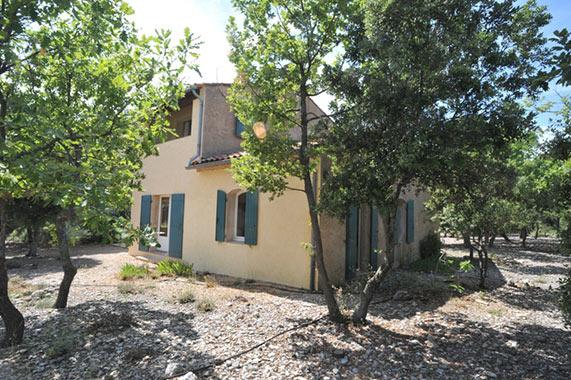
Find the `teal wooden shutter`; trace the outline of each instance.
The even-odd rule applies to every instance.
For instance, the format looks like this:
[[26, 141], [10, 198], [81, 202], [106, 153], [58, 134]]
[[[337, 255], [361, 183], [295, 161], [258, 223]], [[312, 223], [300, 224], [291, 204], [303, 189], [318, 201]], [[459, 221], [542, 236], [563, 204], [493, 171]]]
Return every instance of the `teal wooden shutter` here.
[[242, 133], [244, 130], [244, 125], [236, 116], [235, 121], [236, 119], [236, 125], [235, 130], [236, 136], [241, 137]]
[[358, 214], [359, 216], [358, 207], [352, 206], [349, 211], [346, 222], [346, 279], [351, 279], [355, 277], [355, 273], [357, 266], [358, 234]]
[[215, 240], [220, 242], [224, 242], [225, 238], [225, 230], [226, 208], [226, 194], [223, 190], [218, 190], [217, 195], [217, 204], [216, 219], [216, 223]]
[[371, 220], [370, 224], [371, 228], [370, 235], [370, 264], [373, 270], [376, 270], [378, 266], [378, 256], [376, 252], [375, 252], [378, 248], [378, 240], [379, 220], [379, 216], [378, 209], [371, 205]]
[[394, 243], [397, 244], [399, 243], [399, 232], [401, 212], [401, 207], [402, 206], [398, 205], [396, 211], [395, 217], [394, 236]]
[[169, 240], [169, 248], [168, 252], [170, 257], [182, 258], [182, 242], [183, 234], [184, 212], [184, 194], [172, 194], [170, 215]]
[[[152, 196], [150, 195], [143, 195], [141, 198], [140, 222], [140, 228], [143, 229], [150, 225], [151, 208]], [[149, 246], [144, 245], [139, 241], [139, 251], [149, 251]]]
[[244, 240], [246, 244], [251, 245], [256, 245], [257, 243], [258, 214], [258, 191], [257, 189], [252, 193], [250, 192], [246, 193], [246, 199], [245, 222], [245, 235]]
[[414, 200], [409, 200], [407, 203], [407, 243], [411, 243], [414, 242]]

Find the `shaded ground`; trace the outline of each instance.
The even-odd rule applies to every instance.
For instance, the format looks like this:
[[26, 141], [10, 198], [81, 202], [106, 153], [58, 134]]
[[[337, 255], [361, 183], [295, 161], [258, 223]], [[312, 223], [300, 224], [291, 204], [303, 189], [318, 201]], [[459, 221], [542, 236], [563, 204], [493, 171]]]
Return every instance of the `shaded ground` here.
[[[199, 378], [218, 379], [484, 379], [568, 379], [571, 368], [571, 334], [564, 327], [551, 290], [571, 263], [570, 258], [536, 250], [522, 250], [515, 245], [496, 241], [488, 290], [481, 292], [476, 288], [477, 273], [455, 274], [455, 279], [401, 269], [393, 273], [371, 307], [370, 324], [359, 327], [329, 323], [325, 318], [283, 335], [248, 353], [196, 374]], [[88, 246], [73, 251], [73, 257], [79, 269], [70, 297], [70, 307], [62, 311], [47, 309], [61, 278], [60, 264], [53, 250], [43, 250], [37, 259], [15, 258], [25, 251], [12, 252], [10, 276], [12, 297], [25, 315], [27, 327], [24, 345], [0, 351], [0, 379], [161, 379], [169, 363], [184, 372], [230, 356], [261, 342], [284, 330], [315, 319], [326, 312], [321, 296], [274, 285], [245, 281], [219, 276], [216, 284], [175, 279], [121, 281], [118, 276], [121, 265], [128, 262], [141, 264], [119, 247]], [[464, 256], [468, 253], [455, 241], [447, 240], [448, 255]], [[206, 299], [215, 304], [215, 311], [203, 312], [198, 305]], [[182, 304], [176, 299], [191, 291], [197, 300]], [[354, 303], [354, 296], [343, 294], [340, 301], [348, 308]], [[463, 285], [463, 294], [453, 290], [449, 284]]]

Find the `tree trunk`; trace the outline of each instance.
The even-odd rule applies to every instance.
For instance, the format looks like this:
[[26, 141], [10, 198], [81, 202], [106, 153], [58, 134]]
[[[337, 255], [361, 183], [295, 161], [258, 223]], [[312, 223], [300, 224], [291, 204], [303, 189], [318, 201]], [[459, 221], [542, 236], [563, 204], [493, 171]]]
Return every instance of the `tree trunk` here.
[[27, 226], [27, 233], [29, 248], [28, 253], [25, 255], [28, 257], [35, 257], [37, 256], [37, 252], [40, 235], [41, 228], [38, 225], [31, 223]]
[[495, 241], [496, 235], [492, 235], [492, 236], [489, 241], [489, 247], [493, 247]]
[[525, 227], [521, 229], [520, 233], [520, 237], [522, 241], [522, 247], [525, 248], [526, 248], [526, 239], [528, 234], [527, 227]]
[[72, 210], [68, 209], [64, 209], [59, 212], [56, 218], [56, 232], [61, 260], [64, 272], [64, 276], [60, 285], [56, 302], [54, 307], [60, 309], [65, 308], [67, 305], [68, 297], [72, 281], [77, 272], [77, 271], [72, 262], [70, 257], [68, 236], [67, 235], [67, 225], [72, 216]]
[[330, 319], [335, 322], [342, 322], [344, 319], [339, 309], [325, 266], [323, 254], [323, 248], [321, 232], [318, 217], [316, 211], [316, 200], [314, 196], [313, 187], [309, 174], [307, 174], [304, 178], [305, 191], [309, 207], [310, 218], [315, 241], [315, 255], [318, 271], [318, 280], [319, 286], [324, 295], [329, 314]]
[[463, 247], [465, 248], [469, 248], [471, 246], [470, 239], [470, 233], [468, 232], [462, 234], [463, 240]]
[[536, 223], [536, 227], [535, 238], [537, 240], [539, 236], [539, 234], [540, 224], [538, 223]]
[[513, 242], [509, 239], [509, 238], [505, 232], [501, 234], [502, 237], [506, 242], [511, 243]]
[[5, 328], [5, 333], [3, 338], [0, 342], [0, 347], [4, 347], [13, 346], [22, 343], [25, 323], [23, 316], [11, 302], [8, 295], [8, 276], [6, 262], [6, 234], [7, 230], [6, 221], [6, 204], [4, 199], [0, 198], [0, 317], [2, 318]]
[[479, 287], [485, 290], [485, 279], [487, 278], [488, 262], [488, 254], [487, 250], [488, 238], [486, 234], [482, 240], [482, 236], [480, 233], [479, 238], [479, 242], [480, 248], [477, 250], [478, 252], [480, 267], [480, 280]]
[[[393, 267], [394, 261], [394, 244], [392, 240], [392, 237], [394, 233], [394, 220], [391, 214], [387, 215], [383, 215], [383, 223], [386, 239], [385, 247], [387, 264], [380, 264], [376, 272], [366, 283], [360, 295], [359, 305], [358, 306], [353, 313], [352, 317], [353, 323], [365, 323], [371, 300], [382, 282], [390, 272]], [[400, 193], [400, 187], [397, 193]]]

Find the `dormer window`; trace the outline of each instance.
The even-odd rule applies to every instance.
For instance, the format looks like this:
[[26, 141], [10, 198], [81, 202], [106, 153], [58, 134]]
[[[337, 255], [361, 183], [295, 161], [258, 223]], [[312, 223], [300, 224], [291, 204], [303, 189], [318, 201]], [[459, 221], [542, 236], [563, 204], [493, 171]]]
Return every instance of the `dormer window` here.
[[191, 135], [191, 120], [187, 120], [183, 122], [183, 130], [182, 137], [189, 136]]

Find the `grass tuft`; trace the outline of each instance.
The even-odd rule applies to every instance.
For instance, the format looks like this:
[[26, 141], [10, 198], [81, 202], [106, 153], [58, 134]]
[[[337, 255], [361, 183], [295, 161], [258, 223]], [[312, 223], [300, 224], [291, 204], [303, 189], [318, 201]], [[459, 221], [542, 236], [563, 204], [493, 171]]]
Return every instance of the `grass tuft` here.
[[147, 267], [144, 265], [136, 266], [133, 264], [125, 264], [121, 267], [120, 276], [121, 280], [130, 280], [136, 278], [145, 278], [149, 272]]
[[157, 268], [158, 272], [162, 275], [169, 276], [186, 277], [191, 278], [193, 275], [193, 265], [178, 261], [163, 260], [157, 264]]
[[192, 289], [186, 289], [179, 294], [175, 297], [175, 301], [181, 304], [184, 304], [193, 302], [196, 300], [196, 296]]
[[209, 275], [205, 275], [204, 278], [205, 283], [206, 287], [211, 288], [216, 287], [218, 284], [214, 276]]
[[138, 294], [143, 292], [143, 289], [140, 287], [129, 283], [118, 284], [118, 292], [125, 295], [132, 294]]
[[61, 356], [71, 351], [74, 343], [74, 335], [68, 331], [62, 332], [55, 337], [45, 351], [46, 357], [53, 358]]

